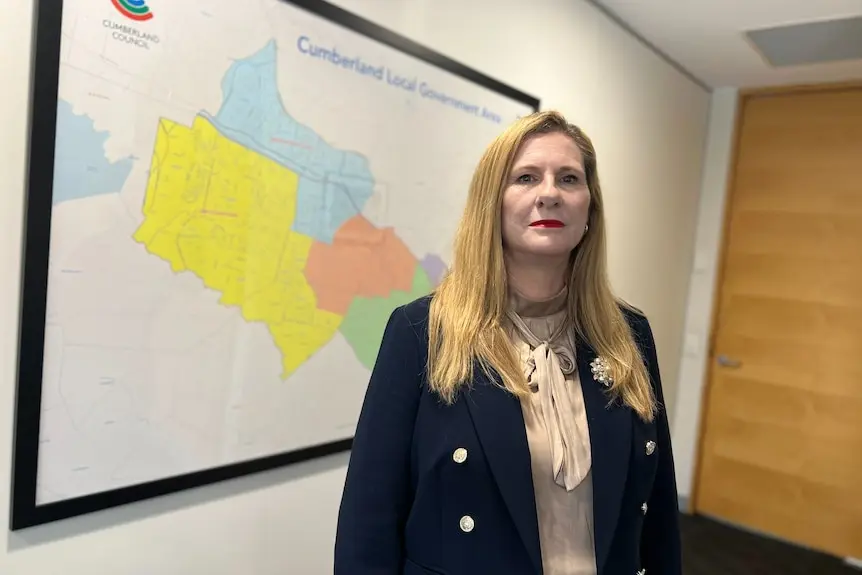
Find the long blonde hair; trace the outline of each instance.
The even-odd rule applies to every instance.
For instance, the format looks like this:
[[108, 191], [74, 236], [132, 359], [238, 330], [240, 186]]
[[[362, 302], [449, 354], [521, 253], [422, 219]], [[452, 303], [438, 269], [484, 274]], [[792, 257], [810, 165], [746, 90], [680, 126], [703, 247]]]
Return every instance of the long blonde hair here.
[[453, 403], [461, 387], [472, 380], [475, 361], [491, 379], [519, 397], [528, 394], [529, 389], [514, 348], [505, 329], [504, 319], [508, 300], [500, 216], [503, 192], [517, 151], [524, 139], [534, 134], [563, 133], [572, 138], [581, 151], [591, 200], [587, 232], [576, 249], [572, 252], [567, 306], [576, 334], [591, 345], [596, 354], [607, 360], [614, 380], [608, 391], [629, 406], [645, 421], [651, 421], [656, 415], [655, 399], [644, 362], [621, 307], [627, 305], [613, 295], [607, 273], [604, 211], [594, 146], [586, 135], [556, 111], [534, 113], [515, 122], [493, 141], [483, 155], [473, 176], [461, 222], [455, 237], [453, 262], [446, 276], [431, 296], [429, 322], [428, 374], [430, 387], [446, 403]]

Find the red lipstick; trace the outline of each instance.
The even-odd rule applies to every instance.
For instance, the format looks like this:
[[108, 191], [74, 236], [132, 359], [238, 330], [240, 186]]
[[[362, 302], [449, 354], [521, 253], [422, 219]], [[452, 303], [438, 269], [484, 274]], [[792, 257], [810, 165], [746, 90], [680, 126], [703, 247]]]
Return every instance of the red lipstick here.
[[561, 228], [565, 226], [561, 221], [552, 219], [548, 220], [544, 219], [542, 220], [538, 220], [531, 223], [530, 227], [555, 228]]

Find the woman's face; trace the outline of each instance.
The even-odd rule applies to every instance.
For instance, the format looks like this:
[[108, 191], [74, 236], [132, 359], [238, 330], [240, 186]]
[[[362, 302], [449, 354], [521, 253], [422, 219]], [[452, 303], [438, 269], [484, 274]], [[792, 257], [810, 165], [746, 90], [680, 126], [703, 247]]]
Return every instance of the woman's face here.
[[566, 258], [582, 239], [588, 219], [590, 199], [583, 163], [583, 154], [573, 140], [563, 133], [550, 133], [531, 136], [523, 142], [515, 158], [503, 195], [501, 216], [503, 244], [507, 255], [524, 259], [551, 259]]

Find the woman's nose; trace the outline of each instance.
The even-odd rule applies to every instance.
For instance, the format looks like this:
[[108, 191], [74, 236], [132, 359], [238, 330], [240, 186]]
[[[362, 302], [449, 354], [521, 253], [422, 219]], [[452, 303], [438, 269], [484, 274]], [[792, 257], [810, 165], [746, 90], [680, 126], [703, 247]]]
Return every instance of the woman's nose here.
[[537, 205], [545, 206], [558, 204], [560, 200], [560, 193], [555, 182], [551, 181], [536, 188], [536, 201]]

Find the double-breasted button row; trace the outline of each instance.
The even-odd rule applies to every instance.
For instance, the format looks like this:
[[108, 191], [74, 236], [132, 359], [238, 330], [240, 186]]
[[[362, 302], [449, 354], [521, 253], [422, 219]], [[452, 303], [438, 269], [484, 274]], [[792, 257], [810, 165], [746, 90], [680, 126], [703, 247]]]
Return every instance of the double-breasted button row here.
[[[645, 443], [645, 451], [648, 456], [652, 455], [655, 451], [657, 446], [655, 441], [650, 440]], [[648, 505], [645, 501], [641, 506], [641, 511], [645, 516], [648, 510]], [[641, 570], [643, 571], [638, 572], [638, 575], [644, 575], [645, 570]]]
[[[648, 456], [653, 455], [656, 449], [657, 445], [655, 441], [650, 440], [645, 443], [645, 451]], [[641, 506], [641, 511], [645, 516], [648, 510], [648, 505], [645, 501]], [[638, 575], [645, 575], [645, 570], [638, 571]]]
[[[463, 532], [468, 533], [472, 531], [475, 527], [475, 521], [470, 515], [463, 515], [459, 521], [459, 527]], [[467, 461], [468, 451], [464, 448], [460, 447], [455, 449], [452, 455], [453, 461], [457, 464], [462, 464]]]

